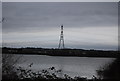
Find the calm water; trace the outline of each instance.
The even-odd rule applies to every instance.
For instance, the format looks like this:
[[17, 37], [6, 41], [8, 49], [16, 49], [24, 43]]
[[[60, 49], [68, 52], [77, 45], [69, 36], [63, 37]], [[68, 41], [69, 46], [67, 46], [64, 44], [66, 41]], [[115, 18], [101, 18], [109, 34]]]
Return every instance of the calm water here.
[[21, 59], [21, 62], [17, 65], [20, 66], [21, 66], [25, 68], [28, 68], [28, 65], [32, 63], [33, 63], [32, 67], [30, 68], [34, 70], [34, 71], [38, 71], [42, 69], [46, 69], [53, 66], [57, 69], [62, 69], [63, 71], [63, 73], [65, 73], [71, 76], [71, 77], [78, 76], [84, 76], [90, 78], [94, 75], [96, 75], [96, 70], [108, 63], [112, 62], [115, 59], [113, 58], [99, 58], [83, 57], [58, 57], [54, 56], [53, 58], [53, 56], [37, 55], [23, 55]]

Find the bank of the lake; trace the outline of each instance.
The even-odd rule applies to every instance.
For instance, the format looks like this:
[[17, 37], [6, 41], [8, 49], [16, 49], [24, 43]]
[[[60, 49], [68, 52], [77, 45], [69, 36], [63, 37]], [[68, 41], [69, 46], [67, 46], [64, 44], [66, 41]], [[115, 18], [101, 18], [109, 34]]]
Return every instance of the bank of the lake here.
[[[46, 69], [50, 67], [55, 67], [56, 69], [60, 69], [64, 72], [62, 73], [65, 73], [71, 76], [72, 77], [77, 76], [81, 76], [89, 78], [91, 78], [94, 76], [92, 75], [97, 76], [96, 74], [96, 70], [101, 69], [99, 68], [104, 66], [104, 65], [109, 63], [113, 61], [114, 60], [116, 59], [114, 58], [103, 58], [87, 57], [68, 57], [60, 56], [62, 57], [54, 56], [38, 55], [22, 55], [20, 62], [17, 64], [17, 68], [19, 66], [26, 68], [31, 69], [34, 71], [38, 71], [44, 69]], [[29, 68], [27, 67], [31, 64], [32, 62], [32, 64], [31, 68]], [[21, 54], [18, 55], [17, 53], [17, 56], [21, 56]]]

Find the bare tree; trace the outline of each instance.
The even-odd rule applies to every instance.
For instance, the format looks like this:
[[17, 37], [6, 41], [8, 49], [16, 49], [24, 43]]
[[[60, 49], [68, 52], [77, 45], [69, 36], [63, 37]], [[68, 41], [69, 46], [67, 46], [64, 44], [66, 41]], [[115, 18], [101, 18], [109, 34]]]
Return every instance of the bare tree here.
[[[17, 78], [17, 74], [15, 70], [17, 68], [15, 66], [17, 62], [18, 62], [21, 57], [13, 54], [2, 54], [2, 75], [3, 79], [6, 78], [6, 79], [10, 79]], [[11, 75], [12, 75], [12, 76], [11, 77]]]

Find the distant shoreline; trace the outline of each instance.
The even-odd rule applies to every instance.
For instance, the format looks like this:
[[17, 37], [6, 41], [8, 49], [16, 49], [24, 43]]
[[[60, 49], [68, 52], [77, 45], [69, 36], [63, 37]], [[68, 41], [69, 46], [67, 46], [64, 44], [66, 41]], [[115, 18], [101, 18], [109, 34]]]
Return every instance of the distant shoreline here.
[[104, 57], [107, 58], [105, 57], [112, 58], [116, 58], [120, 57], [119, 53], [120, 51], [111, 51], [97, 50], [91, 50], [77, 49], [52, 49], [38, 48], [11, 48], [3, 47], [2, 49], [2, 53], [5, 54], [16, 54], [31, 55], [42, 55], [55, 56], [59, 56], [74, 57]]

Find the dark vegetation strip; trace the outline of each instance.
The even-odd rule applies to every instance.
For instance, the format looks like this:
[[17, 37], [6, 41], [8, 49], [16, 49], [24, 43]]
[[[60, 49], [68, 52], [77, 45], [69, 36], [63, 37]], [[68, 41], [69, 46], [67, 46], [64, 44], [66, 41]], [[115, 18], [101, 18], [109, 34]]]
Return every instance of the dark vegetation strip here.
[[57, 56], [70, 56], [85, 57], [104, 57], [115, 58], [120, 57], [120, 51], [110, 51], [100, 50], [96, 50], [90, 49], [92, 50], [77, 49], [50, 49], [46, 48], [48, 49], [42, 48], [9, 48], [3, 47], [2, 49], [2, 53], [5, 54], [19, 54], [34, 55], [42, 55]]

